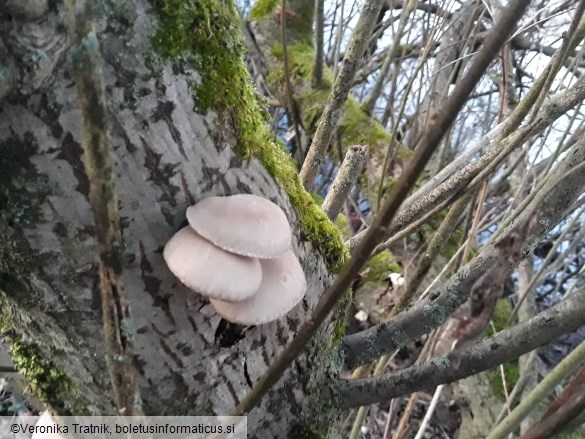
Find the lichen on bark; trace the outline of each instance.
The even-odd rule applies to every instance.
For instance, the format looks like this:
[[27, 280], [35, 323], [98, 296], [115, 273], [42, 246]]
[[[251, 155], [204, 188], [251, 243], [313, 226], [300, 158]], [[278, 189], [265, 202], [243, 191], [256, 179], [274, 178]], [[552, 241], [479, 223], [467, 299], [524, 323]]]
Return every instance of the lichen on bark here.
[[0, 332], [11, 353], [16, 369], [27, 379], [31, 391], [39, 398], [65, 413], [72, 413], [84, 406], [82, 399], [75, 396], [72, 383], [66, 376], [52, 361], [48, 360], [38, 345], [39, 340], [25, 339], [21, 334], [23, 328], [34, 325], [20, 308], [27, 309], [38, 306], [42, 301], [41, 295], [33, 285], [33, 280], [39, 277], [40, 267], [40, 256], [29, 246], [22, 228], [33, 226], [41, 218], [40, 207], [49, 191], [45, 176], [39, 174], [30, 157], [38, 152], [38, 144], [32, 133], [27, 132], [22, 136], [14, 135], [0, 141]]

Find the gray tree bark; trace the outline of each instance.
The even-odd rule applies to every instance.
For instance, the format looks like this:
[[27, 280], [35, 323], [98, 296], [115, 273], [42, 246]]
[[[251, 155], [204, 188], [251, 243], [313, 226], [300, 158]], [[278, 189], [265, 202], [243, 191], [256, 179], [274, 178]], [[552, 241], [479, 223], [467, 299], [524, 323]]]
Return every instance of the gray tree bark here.
[[[151, 4], [143, 0], [129, 0], [120, 4], [107, 4], [96, 24], [104, 62], [103, 75], [107, 93], [111, 143], [116, 164], [125, 260], [123, 277], [133, 313], [136, 347], [135, 364], [146, 414], [229, 414], [288, 341], [331, 280], [330, 270], [318, 250], [300, 236], [300, 213], [292, 206], [287, 193], [256, 158], [245, 160], [234, 152], [239, 126], [213, 112], [198, 113], [191, 86], [201, 76], [178, 62], [165, 62], [155, 55], [150, 42], [158, 23]], [[34, 391], [61, 413], [103, 414], [115, 412], [104, 356], [97, 276], [97, 257], [93, 220], [88, 199], [88, 182], [83, 165], [81, 124], [71, 72], [68, 40], [62, 20], [62, 4], [51, 7], [41, 2], [38, 14], [7, 8], [0, 16], [0, 50], [11, 73], [1, 85], [0, 122], [0, 328], [20, 369], [32, 365], [38, 369], [25, 371]], [[241, 338], [219, 343], [230, 335], [207, 300], [185, 288], [168, 270], [162, 258], [162, 247], [185, 222], [186, 207], [208, 196], [244, 192], [265, 196], [284, 209], [294, 230], [294, 249], [305, 271], [309, 289], [302, 303], [283, 319], [266, 325], [242, 329]], [[327, 371], [332, 345], [327, 328], [308, 356], [300, 358], [248, 419], [248, 427], [255, 437], [286, 437], [293, 428], [320, 427], [327, 425], [315, 386]]]

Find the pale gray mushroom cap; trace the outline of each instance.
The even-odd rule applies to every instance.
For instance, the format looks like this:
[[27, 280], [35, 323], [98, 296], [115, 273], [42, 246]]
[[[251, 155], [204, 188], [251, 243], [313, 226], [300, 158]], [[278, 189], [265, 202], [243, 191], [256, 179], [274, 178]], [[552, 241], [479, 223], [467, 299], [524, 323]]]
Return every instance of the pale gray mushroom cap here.
[[305, 276], [301, 266], [292, 250], [289, 250], [277, 258], [260, 260], [262, 271], [262, 282], [258, 291], [251, 299], [235, 303], [229, 301], [210, 299], [217, 313], [230, 322], [246, 325], [257, 325], [267, 323], [277, 319], [288, 313], [294, 306], [300, 302], [304, 295], [307, 287]]
[[261, 284], [262, 276], [260, 264], [257, 259], [242, 256], [227, 252], [217, 247], [197, 234], [191, 227], [187, 226], [180, 230], [169, 240], [164, 249], [163, 256], [169, 268], [173, 273], [185, 286], [205, 296], [212, 298], [234, 301], [245, 300], [255, 294]]
[[286, 215], [279, 206], [264, 198], [248, 194], [240, 194], [226, 197], [208, 197], [187, 209], [187, 218], [190, 225], [197, 233], [217, 246], [227, 251], [245, 256], [264, 258], [274, 258], [282, 254], [291, 247], [292, 235]]

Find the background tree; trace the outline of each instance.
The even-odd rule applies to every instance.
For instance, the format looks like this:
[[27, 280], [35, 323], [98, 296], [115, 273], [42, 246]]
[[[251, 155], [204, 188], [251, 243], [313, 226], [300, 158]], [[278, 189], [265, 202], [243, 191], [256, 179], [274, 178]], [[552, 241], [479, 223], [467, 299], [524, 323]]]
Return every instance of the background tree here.
[[[486, 75], [475, 67], [488, 52], [498, 13], [515, 23], [527, 2], [514, 2], [507, 10], [496, 4], [466, 2], [461, 8], [397, 2], [329, 6], [323, 14], [330, 43], [322, 58], [313, 51], [313, 1], [303, 1], [255, 3], [245, 34], [253, 78], [272, 103], [272, 126], [284, 113], [294, 135], [293, 161], [269, 130], [270, 117], [249, 79], [235, 5], [211, 1], [147, 1], [102, 2], [91, 17], [96, 29], [65, 22], [65, 5], [57, 2], [6, 2], [1, 11], [0, 53], [5, 60], [0, 89], [2, 116], [0, 123], [0, 328], [18, 369], [26, 376], [35, 395], [62, 413], [114, 413], [122, 407], [151, 414], [228, 414], [242, 401], [303, 325], [311, 310], [334, 311], [300, 355], [249, 414], [248, 424], [255, 437], [281, 437], [327, 431], [348, 408], [381, 401], [456, 380], [515, 358], [583, 325], [583, 289], [578, 286], [561, 304], [480, 343], [475, 351], [465, 347], [438, 360], [374, 379], [338, 381], [341, 364], [350, 370], [408, 344], [442, 325], [467, 298], [479, 278], [497, 261], [514, 265], [561, 223], [575, 219], [568, 231], [579, 241], [584, 174], [585, 142], [579, 137], [585, 81], [577, 76], [583, 31], [581, 1], [558, 11], [534, 4], [528, 15], [541, 25], [561, 15], [572, 23], [554, 23], [566, 32], [559, 47], [550, 46], [550, 62], [529, 90], [509, 73], [524, 74], [521, 55], [534, 49], [525, 33], [516, 35], [502, 53], [501, 69], [485, 57]], [[243, 192], [265, 196], [283, 207], [294, 229], [294, 248], [305, 270], [309, 289], [302, 304], [278, 322], [248, 329], [226, 325], [202, 297], [192, 294], [173, 277], [162, 260], [162, 247], [185, 222], [185, 207], [209, 196]], [[467, 192], [474, 201], [454, 225], [466, 249], [457, 270], [443, 273], [422, 301], [378, 327], [345, 337], [345, 304], [329, 309], [319, 298], [332, 297], [330, 285], [342, 294], [351, 279], [347, 267], [360, 271], [370, 252], [355, 251], [392, 240], [375, 250], [383, 273], [402, 264], [408, 287], [410, 271], [443, 217], [439, 213]], [[373, 205], [371, 216], [349, 203], [344, 211], [362, 217], [363, 229], [348, 242], [353, 257], [339, 278], [335, 276], [349, 258], [340, 233], [303, 188], [297, 170], [317, 140], [332, 162], [340, 161], [351, 144], [367, 144], [370, 153], [364, 178], [357, 184]], [[119, 353], [100, 328], [112, 310], [127, 312], [114, 328], [113, 339], [127, 340], [125, 370], [115, 372], [111, 360]], [[559, 254], [549, 248], [551, 262], [571, 266], [573, 277], [583, 269], [577, 244]], [[126, 292], [104, 305], [104, 279], [109, 266]], [[113, 156], [113, 173], [98, 175], [107, 167], [91, 164], [92, 140]], [[117, 200], [106, 190], [107, 217], [100, 217], [95, 195], [114, 174]], [[538, 153], [559, 120], [567, 127], [552, 155]], [[134, 374], [142, 403], [134, 407], [130, 392], [116, 376]], [[526, 232], [520, 248], [506, 254], [502, 243], [520, 229]], [[414, 173], [443, 136], [443, 142], [429, 165], [425, 182]], [[112, 230], [121, 228], [109, 258], [104, 257], [104, 230]], [[353, 42], [346, 47], [345, 29], [359, 11], [360, 17]], [[483, 230], [497, 238], [477, 251], [472, 240]], [[459, 111], [440, 113], [446, 104], [458, 110], [465, 105], [454, 125], [447, 121]], [[559, 72], [574, 72], [575, 79], [554, 82]], [[382, 47], [387, 29], [394, 29], [391, 47]], [[328, 104], [331, 115], [328, 129], [320, 118]], [[312, 69], [328, 59], [320, 81]], [[487, 117], [476, 118], [473, 105], [482, 106]], [[436, 71], [429, 85], [425, 75], [428, 64]], [[451, 45], [458, 49], [446, 57], [442, 49]], [[429, 284], [428, 280], [412, 291], [413, 297]], [[457, 258], [455, 251], [444, 251], [443, 258]], [[535, 276], [526, 292], [542, 283]], [[399, 202], [412, 188], [412, 195], [396, 210]], [[433, 216], [439, 216], [415, 233], [415, 229]], [[446, 124], [434, 129], [438, 113]], [[516, 182], [501, 177], [516, 171]], [[557, 290], [570, 284], [563, 277]], [[379, 222], [385, 212], [390, 223]], [[546, 270], [535, 274], [545, 280]], [[447, 360], [453, 367], [439, 368]]]

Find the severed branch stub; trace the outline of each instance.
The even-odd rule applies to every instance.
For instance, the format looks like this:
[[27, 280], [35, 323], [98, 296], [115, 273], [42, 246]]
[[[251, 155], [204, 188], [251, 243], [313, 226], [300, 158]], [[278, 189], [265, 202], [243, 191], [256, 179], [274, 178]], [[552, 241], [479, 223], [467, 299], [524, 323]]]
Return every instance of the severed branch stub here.
[[352, 188], [362, 171], [367, 156], [368, 150], [367, 145], [354, 145], [349, 148], [341, 166], [322, 205], [323, 210], [330, 220], [334, 220], [340, 212]]

